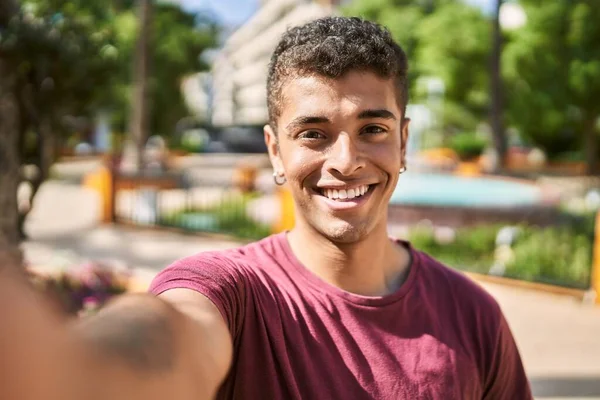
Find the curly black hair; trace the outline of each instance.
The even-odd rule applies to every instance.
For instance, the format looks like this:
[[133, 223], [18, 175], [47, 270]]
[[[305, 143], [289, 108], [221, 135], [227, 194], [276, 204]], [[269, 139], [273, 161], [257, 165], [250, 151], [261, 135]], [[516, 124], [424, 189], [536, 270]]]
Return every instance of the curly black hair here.
[[274, 130], [281, 111], [281, 90], [286, 81], [294, 77], [316, 74], [324, 77], [336, 79], [351, 71], [367, 71], [372, 72], [383, 78], [395, 79], [398, 101], [404, 113], [408, 99], [408, 84], [407, 80], [408, 66], [407, 57], [400, 45], [396, 43], [387, 29], [378, 24], [355, 17], [325, 17], [288, 30], [282, 37], [271, 58], [267, 81], [267, 97], [270, 123]]

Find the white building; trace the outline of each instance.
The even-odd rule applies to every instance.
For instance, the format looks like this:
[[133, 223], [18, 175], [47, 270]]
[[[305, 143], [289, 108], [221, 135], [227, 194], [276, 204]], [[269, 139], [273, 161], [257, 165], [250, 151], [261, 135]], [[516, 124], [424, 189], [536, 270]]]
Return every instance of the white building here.
[[181, 87], [186, 104], [193, 115], [205, 122], [209, 118], [210, 110], [210, 91], [211, 77], [209, 72], [201, 72], [186, 77], [182, 80]]
[[272, 53], [281, 36], [288, 28], [302, 24], [318, 18], [334, 14], [335, 6], [344, 1], [336, 0], [262, 0], [259, 9], [248, 21], [230, 36], [213, 64], [213, 94], [212, 123], [216, 126], [260, 125], [268, 121], [266, 94], [266, 84], [268, 64]]

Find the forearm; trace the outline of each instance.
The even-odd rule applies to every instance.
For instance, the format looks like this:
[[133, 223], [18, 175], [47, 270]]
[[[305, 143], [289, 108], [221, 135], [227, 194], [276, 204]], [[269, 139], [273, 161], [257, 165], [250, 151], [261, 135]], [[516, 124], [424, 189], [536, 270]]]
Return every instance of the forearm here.
[[214, 324], [215, 319], [204, 318], [201, 311], [194, 319], [178, 311], [168, 302], [149, 295], [125, 295], [110, 303], [96, 315], [79, 320], [70, 320], [56, 308], [51, 307], [46, 297], [33, 289], [22, 274], [15, 268], [7, 268], [0, 251], [0, 367], [0, 398], [26, 400], [125, 399], [129, 400], [172, 399], [176, 400], [213, 398], [226, 373], [231, 350], [229, 341], [214, 341], [227, 335], [226, 328]]
[[220, 383], [220, 377], [212, 376], [208, 349], [204, 348], [209, 341], [202, 337], [208, 334], [200, 325], [175, 309], [173, 306], [162, 300], [149, 295], [126, 295], [109, 304], [96, 315], [80, 320], [72, 328], [86, 349], [88, 369], [93, 378], [92, 391], [98, 398], [123, 399], [208, 399], [213, 397]]

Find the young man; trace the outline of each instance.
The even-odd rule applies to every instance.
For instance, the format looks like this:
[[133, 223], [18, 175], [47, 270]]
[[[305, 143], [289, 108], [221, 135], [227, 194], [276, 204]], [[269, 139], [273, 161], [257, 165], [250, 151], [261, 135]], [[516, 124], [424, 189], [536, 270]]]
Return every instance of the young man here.
[[206, 359], [197, 361], [214, 365], [215, 381], [222, 382], [217, 398], [272, 399], [526, 399], [532, 398], [517, 348], [497, 303], [477, 285], [403, 242], [387, 238], [387, 206], [406, 163], [405, 157], [409, 123], [405, 113], [408, 96], [406, 55], [385, 29], [360, 19], [335, 17], [318, 20], [288, 31], [277, 46], [271, 61], [268, 80], [269, 125], [265, 127], [265, 137], [278, 185], [286, 181], [295, 201], [297, 223], [295, 229], [234, 250], [201, 254], [177, 262], [157, 276], [150, 290], [204, 325]]
[[[496, 302], [477, 285], [403, 242], [389, 239], [386, 230], [388, 201], [405, 166], [409, 119], [404, 115], [407, 99], [407, 66], [405, 54], [385, 30], [374, 24], [354, 18], [325, 18], [288, 31], [276, 48], [269, 71], [268, 100], [271, 121], [264, 131], [277, 183], [287, 182], [295, 200], [297, 226], [292, 230], [234, 250], [200, 254], [176, 262], [157, 276], [150, 289], [153, 295], [123, 296], [97, 314], [70, 327], [39, 315], [39, 309], [19, 297], [24, 291], [8, 290], [11, 284], [0, 276], [0, 321], [15, 321], [0, 327], [5, 350], [0, 365], [0, 398], [35, 399], [41, 390], [46, 398], [151, 399], [381, 399], [532, 399], [529, 387], [511, 332]], [[35, 375], [28, 374], [24, 360], [37, 360]], [[43, 334], [44, 346], [23, 346]], [[33, 390], [40, 381], [33, 376], [44, 376], [42, 389]], [[7, 301], [22, 305], [18, 314]], [[25, 315], [31, 323], [17, 323]]]

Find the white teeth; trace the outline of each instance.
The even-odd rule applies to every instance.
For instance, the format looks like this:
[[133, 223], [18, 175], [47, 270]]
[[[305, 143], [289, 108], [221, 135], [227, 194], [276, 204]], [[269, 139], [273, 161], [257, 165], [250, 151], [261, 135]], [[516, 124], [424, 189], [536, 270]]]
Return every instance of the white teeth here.
[[369, 186], [365, 185], [352, 189], [344, 190], [346, 189], [325, 189], [323, 192], [324, 195], [329, 198], [334, 200], [339, 199], [343, 200], [346, 199], [352, 199], [364, 195], [369, 190]]

